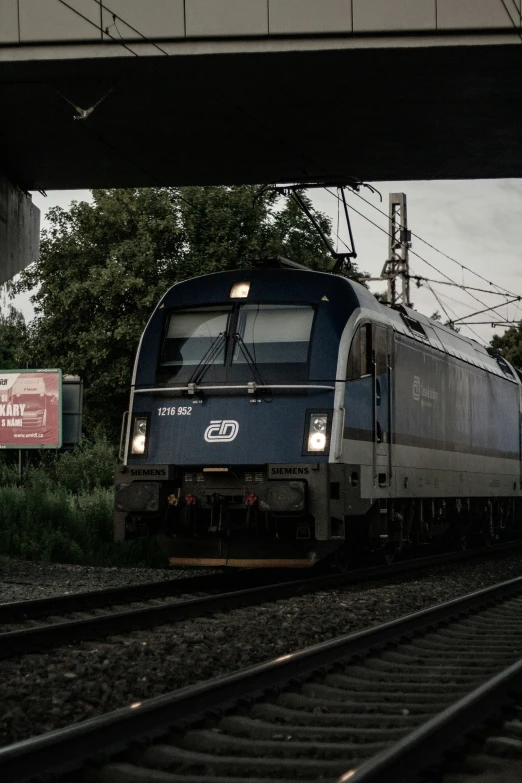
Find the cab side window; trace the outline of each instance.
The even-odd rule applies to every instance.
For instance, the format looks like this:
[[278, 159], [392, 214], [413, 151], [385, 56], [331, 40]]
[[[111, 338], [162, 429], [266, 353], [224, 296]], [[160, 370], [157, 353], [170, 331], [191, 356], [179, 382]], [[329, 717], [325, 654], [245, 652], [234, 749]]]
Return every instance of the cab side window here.
[[365, 324], [357, 329], [351, 345], [347, 366], [346, 380], [350, 381], [357, 380], [364, 376], [372, 373], [372, 329], [371, 324]]
[[377, 376], [387, 373], [388, 368], [388, 335], [386, 329], [377, 325], [375, 328], [375, 367]]

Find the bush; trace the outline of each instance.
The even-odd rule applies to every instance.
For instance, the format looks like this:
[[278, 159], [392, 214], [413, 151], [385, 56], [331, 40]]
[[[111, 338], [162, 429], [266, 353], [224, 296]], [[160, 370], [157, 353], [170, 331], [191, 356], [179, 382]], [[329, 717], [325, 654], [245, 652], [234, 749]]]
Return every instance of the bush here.
[[[117, 459], [114, 447], [106, 438], [102, 437], [94, 442], [84, 439], [73, 451], [59, 453], [53, 452], [47, 452], [42, 455], [37, 472], [44, 473], [53, 484], [76, 494], [90, 491], [97, 487], [112, 487], [114, 475], [117, 464]], [[34, 472], [30, 467], [25, 482], [30, 484]]]
[[23, 486], [18, 486], [18, 468], [9, 462], [9, 455], [0, 455], [0, 508], [0, 555], [31, 560], [103, 566], [156, 566], [164, 563], [155, 541], [113, 542], [113, 493], [112, 486], [116, 460], [113, 448], [107, 441], [101, 440], [94, 443], [84, 442], [72, 452], [57, 454], [43, 454], [38, 465], [29, 466], [25, 474]]

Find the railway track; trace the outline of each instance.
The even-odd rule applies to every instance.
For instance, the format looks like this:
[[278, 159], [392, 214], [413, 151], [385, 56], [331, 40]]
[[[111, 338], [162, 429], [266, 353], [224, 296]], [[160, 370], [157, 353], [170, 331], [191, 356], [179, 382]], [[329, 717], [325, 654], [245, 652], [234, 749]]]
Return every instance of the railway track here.
[[[309, 576], [296, 580], [287, 575], [282, 581], [266, 583], [271, 574], [257, 571], [240, 575], [243, 588], [219, 593], [220, 588], [231, 586], [238, 581], [225, 574], [189, 578], [167, 583], [154, 583], [29, 601], [0, 604], [0, 626], [4, 624], [0, 637], [0, 660], [58, 646], [142, 629], [215, 613], [367, 581], [390, 578], [484, 555], [482, 550], [461, 553], [453, 553], [395, 563], [386, 566], [358, 569], [346, 574]], [[194, 593], [205, 590], [214, 591], [204, 597], [182, 598], [184, 592]], [[495, 554], [512, 551], [514, 543], [507, 543], [495, 548]], [[43, 623], [35, 625], [33, 621], [44, 619]], [[178, 597], [170, 600], [175, 593]]]
[[[204, 592], [222, 592], [233, 588], [240, 581], [239, 574], [218, 573], [161, 581], [62, 595], [51, 597], [4, 603], [0, 604], [0, 625], [44, 618], [49, 616], [60, 615], [76, 612], [91, 611], [113, 605], [120, 605], [143, 601], [165, 598], [182, 594]], [[263, 573], [256, 571], [241, 575], [246, 587], [262, 583]]]
[[447, 603], [238, 672], [194, 685], [16, 745], [0, 750], [0, 775], [14, 783], [25, 783], [55, 775], [71, 783], [86, 779], [103, 783], [226, 783], [239, 780], [255, 783], [316, 780], [361, 783], [418, 780], [428, 765], [440, 764], [444, 753], [522, 690], [522, 577]]

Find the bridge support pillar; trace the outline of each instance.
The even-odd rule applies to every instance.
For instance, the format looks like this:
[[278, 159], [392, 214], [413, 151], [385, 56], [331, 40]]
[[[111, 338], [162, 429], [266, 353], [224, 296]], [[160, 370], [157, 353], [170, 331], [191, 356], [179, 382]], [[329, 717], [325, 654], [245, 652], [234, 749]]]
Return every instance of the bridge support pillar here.
[[38, 258], [39, 251], [40, 210], [33, 203], [30, 196], [4, 178], [0, 177], [0, 285], [13, 277]]

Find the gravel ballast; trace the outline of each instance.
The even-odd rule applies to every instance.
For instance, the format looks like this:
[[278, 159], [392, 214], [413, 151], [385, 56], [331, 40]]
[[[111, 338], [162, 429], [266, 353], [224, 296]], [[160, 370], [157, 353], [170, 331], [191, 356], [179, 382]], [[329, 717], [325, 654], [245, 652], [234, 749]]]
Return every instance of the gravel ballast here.
[[340, 635], [350, 633], [492, 585], [522, 575], [522, 554], [518, 554], [484, 558], [467, 563], [428, 568], [424, 574], [398, 577], [388, 582], [375, 582], [298, 597], [159, 627], [97, 642], [86, 642], [73, 647], [61, 647], [45, 653], [0, 662], [0, 744], [5, 744], [48, 731], [206, 679], [273, 658]]
[[121, 587], [136, 584], [158, 581], [163, 581], [215, 573], [215, 569], [201, 568], [197, 569], [125, 568], [93, 567], [76, 565], [46, 564], [22, 561], [8, 560], [0, 562], [0, 603], [46, 598], [67, 594]]

